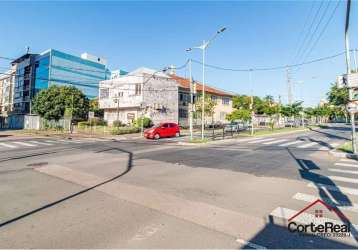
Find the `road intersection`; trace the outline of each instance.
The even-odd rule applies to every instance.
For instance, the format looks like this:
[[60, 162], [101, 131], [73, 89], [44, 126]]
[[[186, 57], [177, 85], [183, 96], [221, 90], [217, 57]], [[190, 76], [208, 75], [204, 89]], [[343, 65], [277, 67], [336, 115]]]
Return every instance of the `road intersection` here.
[[[127, 140], [114, 141], [77, 139], [37, 138], [2, 140], [0, 143], [17, 147], [0, 146], [0, 189], [3, 201], [0, 212], [0, 244], [6, 248], [38, 247], [51, 248], [119, 248], [139, 248], [143, 247], [168, 248], [176, 247], [183, 248], [260, 248], [354, 248], [358, 245], [354, 229], [351, 237], [342, 239], [311, 236], [302, 237], [289, 232], [285, 223], [293, 215], [315, 200], [320, 199], [332, 206], [336, 207], [349, 218], [353, 226], [358, 223], [358, 184], [355, 177], [358, 173], [358, 162], [351, 159], [336, 158], [328, 151], [349, 139], [349, 131], [344, 127], [333, 127], [328, 129], [253, 138], [241, 138], [204, 145], [181, 145], [169, 140], [161, 141]], [[334, 214], [324, 212], [321, 220], [342, 223]], [[314, 217], [314, 210], [309, 210], [298, 220], [307, 222]]]

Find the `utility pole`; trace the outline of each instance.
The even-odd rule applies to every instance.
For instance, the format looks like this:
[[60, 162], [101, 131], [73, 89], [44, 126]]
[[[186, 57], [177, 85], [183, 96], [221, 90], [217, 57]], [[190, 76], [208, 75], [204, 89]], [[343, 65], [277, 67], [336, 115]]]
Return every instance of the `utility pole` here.
[[205, 55], [206, 49], [208, 45], [209, 44], [205, 42], [205, 39], [203, 42], [202, 59], [203, 64], [202, 65], [202, 118], [201, 139], [204, 140], [205, 121]]
[[254, 132], [254, 111], [253, 106], [254, 102], [253, 93], [253, 88], [252, 73], [252, 69], [250, 69], [249, 74], [251, 90], [250, 104], [251, 120], [251, 136], [253, 136]]
[[358, 73], [357, 70], [358, 70], [357, 65], [356, 50], [355, 48], [353, 52], [354, 60], [354, 64], [355, 68], [354, 69], [356, 73]]
[[292, 99], [292, 85], [291, 83], [290, 70], [288, 66], [286, 71], [287, 75], [287, 83], [288, 99], [288, 104], [291, 105], [292, 105], [293, 100]]
[[193, 138], [193, 104], [194, 106], [193, 98], [193, 94], [194, 90], [193, 89], [192, 74], [192, 61], [193, 60], [189, 59], [189, 75], [190, 93], [190, 102], [189, 119], [189, 124], [190, 136], [190, 140], [194, 139]]
[[[351, 0], [347, 0], [346, 18], [345, 27], [345, 47], [347, 75], [351, 74], [350, 59], [349, 38], [348, 33], [349, 28], [350, 10], [351, 4]], [[354, 112], [350, 112], [351, 123], [352, 135], [352, 145], [353, 153], [355, 154], [357, 153], [356, 142], [355, 123], [355, 116]], [[353, 88], [350, 87], [348, 82], [349, 94], [349, 102], [353, 101]]]

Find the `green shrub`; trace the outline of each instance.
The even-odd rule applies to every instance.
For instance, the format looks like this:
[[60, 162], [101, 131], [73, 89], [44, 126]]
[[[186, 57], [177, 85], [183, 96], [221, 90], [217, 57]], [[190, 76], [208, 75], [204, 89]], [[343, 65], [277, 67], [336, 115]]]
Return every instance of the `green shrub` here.
[[103, 120], [96, 118], [92, 118], [94, 119], [91, 119], [87, 121], [82, 121], [77, 123], [77, 124], [79, 128], [83, 128], [89, 126], [106, 126], [107, 124], [107, 122]]
[[133, 123], [135, 127], [141, 127], [142, 123], [142, 119], [143, 121], [143, 127], [145, 128], [149, 128], [153, 126], [153, 124], [150, 118], [146, 117], [142, 118], [139, 118], [135, 120], [134, 121]]
[[140, 132], [140, 128], [136, 127], [114, 127], [111, 132], [114, 135], [120, 135], [125, 134], [136, 133]]
[[114, 120], [116, 121], [113, 121], [113, 127], [124, 127], [125, 125], [122, 121], [118, 120]]

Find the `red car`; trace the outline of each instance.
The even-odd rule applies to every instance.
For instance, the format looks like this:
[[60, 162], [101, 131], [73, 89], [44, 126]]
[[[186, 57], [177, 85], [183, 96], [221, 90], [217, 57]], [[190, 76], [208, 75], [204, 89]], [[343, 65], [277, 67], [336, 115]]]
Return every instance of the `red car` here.
[[168, 122], [166, 123], [162, 123], [157, 126], [151, 128], [144, 131], [144, 136], [148, 139], [159, 139], [165, 137], [179, 137], [180, 135], [180, 129], [178, 125], [179, 124]]

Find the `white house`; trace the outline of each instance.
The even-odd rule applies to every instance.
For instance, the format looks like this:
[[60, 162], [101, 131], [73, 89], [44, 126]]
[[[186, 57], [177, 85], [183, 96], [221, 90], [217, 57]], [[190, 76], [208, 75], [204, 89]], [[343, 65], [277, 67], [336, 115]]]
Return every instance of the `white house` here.
[[142, 117], [150, 117], [154, 124], [166, 121], [178, 122], [178, 87], [176, 81], [166, 74], [150, 69], [142, 67], [121, 77], [109, 80], [101, 81], [99, 85], [99, 107], [104, 109], [104, 118], [110, 126], [116, 119], [126, 124], [132, 123], [134, 119]]

